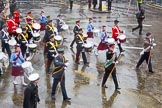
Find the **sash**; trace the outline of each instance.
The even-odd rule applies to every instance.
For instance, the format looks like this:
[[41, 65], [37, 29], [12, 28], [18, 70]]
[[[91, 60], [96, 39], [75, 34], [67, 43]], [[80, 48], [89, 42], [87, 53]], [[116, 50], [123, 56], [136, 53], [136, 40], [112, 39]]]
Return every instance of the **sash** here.
[[[59, 66], [55, 67], [55, 68], [53, 72], [53, 74], [55, 74], [61, 71], [64, 67], [62, 66]], [[63, 63], [65, 63], [65, 57], [63, 55]]]

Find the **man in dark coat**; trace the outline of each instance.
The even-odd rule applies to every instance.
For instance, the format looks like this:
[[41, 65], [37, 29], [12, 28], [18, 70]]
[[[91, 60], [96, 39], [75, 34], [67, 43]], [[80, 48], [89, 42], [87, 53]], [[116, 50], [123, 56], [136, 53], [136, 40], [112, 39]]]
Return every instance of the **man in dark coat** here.
[[40, 101], [38, 93], [38, 86], [37, 86], [39, 78], [39, 74], [38, 73], [34, 73], [29, 76], [29, 80], [31, 81], [27, 87], [24, 92], [24, 95], [23, 108], [37, 108], [37, 103], [41, 102]]
[[137, 22], [138, 22], [138, 26], [132, 29], [132, 32], [139, 28], [139, 35], [142, 35], [142, 31], [143, 25], [142, 25], [144, 18], [145, 20], [145, 15], [144, 14], [145, 10], [143, 9], [141, 9], [139, 13], [136, 14]]

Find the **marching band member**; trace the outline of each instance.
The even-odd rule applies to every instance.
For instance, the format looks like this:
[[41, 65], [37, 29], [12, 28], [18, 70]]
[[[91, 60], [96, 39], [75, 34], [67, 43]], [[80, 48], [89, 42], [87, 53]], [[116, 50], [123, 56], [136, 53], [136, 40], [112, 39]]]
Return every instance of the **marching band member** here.
[[28, 24], [28, 21], [31, 20], [32, 20], [32, 24], [34, 21], [34, 19], [32, 15], [32, 14], [31, 10], [30, 12], [28, 12], [26, 17], [25, 20], [26, 24]]
[[75, 62], [78, 64], [79, 64], [79, 59], [80, 53], [82, 53], [82, 57], [83, 59], [84, 65], [89, 65], [89, 61], [88, 63], [87, 60], [86, 55], [84, 50], [84, 46], [83, 46], [85, 42], [85, 37], [83, 35], [83, 31], [81, 27], [78, 31], [78, 32], [75, 37], [77, 38], [75, 39], [77, 44], [77, 45], [76, 49], [77, 47], [76, 58]]
[[28, 34], [26, 30], [26, 28], [22, 28], [22, 34], [18, 34], [18, 36], [17, 36], [19, 39], [20, 46], [22, 53], [23, 57], [25, 57], [26, 52], [27, 54], [26, 50], [27, 52], [27, 48], [26, 44], [28, 44]]
[[98, 55], [98, 51], [100, 50], [104, 50], [108, 49], [108, 46], [106, 41], [104, 40], [106, 39], [110, 36], [108, 36], [106, 30], [106, 26], [104, 24], [102, 27], [102, 31], [100, 37], [101, 40], [98, 46], [96, 52], [95, 50], [95, 55]]
[[115, 24], [113, 28], [112, 29], [112, 38], [114, 38], [118, 45], [120, 52], [121, 53], [125, 51], [125, 50], [122, 49], [120, 41], [119, 42], [118, 36], [121, 35], [119, 34], [124, 32], [119, 28], [118, 24], [120, 22], [118, 20], [114, 20], [114, 24]]
[[41, 15], [39, 19], [40, 21], [41, 28], [40, 29], [41, 31], [45, 30], [46, 22], [47, 24], [47, 19], [45, 15], [44, 16], [44, 11], [41, 11], [41, 14], [39, 15]]
[[64, 37], [64, 31], [62, 27], [65, 23], [62, 18], [62, 15], [58, 15], [56, 20], [57, 28], [58, 32], [61, 32], [61, 34], [63, 37], [63, 39], [67, 39], [65, 38]]
[[15, 22], [12, 15], [9, 15], [9, 18], [6, 22], [6, 23], [8, 26], [8, 32], [10, 36], [14, 35], [15, 37], [16, 33], [16, 29], [18, 26], [17, 22], [16, 24]]
[[157, 44], [153, 43], [153, 39], [151, 39], [152, 37], [151, 33], [150, 32], [146, 33], [146, 38], [144, 40], [144, 49], [141, 53], [140, 56], [141, 54], [141, 56], [136, 66], [136, 69], [138, 69], [141, 64], [142, 64], [145, 59], [148, 67], [148, 71], [152, 73], [154, 73], [154, 71], [152, 70], [151, 55], [151, 47], [153, 46], [157, 46], [155, 45]]
[[5, 52], [5, 48], [6, 49], [9, 59], [11, 55], [11, 52], [10, 47], [8, 43], [8, 42], [10, 38], [9, 39], [8, 27], [5, 23], [2, 27], [1, 34], [0, 33], [1, 39], [2, 48], [2, 52], [6, 53]]
[[78, 20], [77, 19], [76, 24], [73, 30], [74, 34], [74, 38], [71, 44], [70, 45], [71, 48], [73, 48], [73, 44], [77, 41], [75, 39], [77, 38], [75, 37], [81, 27], [80, 26], [80, 20]]
[[88, 38], [93, 38], [93, 31], [94, 27], [92, 23], [93, 21], [93, 19], [91, 18], [89, 18], [89, 22], [87, 26], [87, 32]]
[[107, 60], [104, 66], [105, 67], [105, 71], [102, 82], [102, 87], [107, 88], [107, 86], [105, 84], [107, 80], [107, 79], [111, 74], [115, 85], [115, 90], [116, 90], [120, 89], [118, 83], [116, 75], [116, 67], [115, 63], [117, 62], [117, 57], [116, 53], [114, 49], [115, 48], [115, 44], [109, 44], [108, 47], [108, 51], [106, 52], [106, 56]]
[[17, 10], [15, 11], [14, 11], [13, 15], [15, 23], [17, 23], [19, 27], [20, 23], [20, 14], [18, 10]]
[[24, 81], [23, 70], [21, 66], [21, 65], [25, 60], [23, 56], [22, 55], [21, 48], [20, 50], [20, 45], [18, 44], [16, 45], [15, 46], [15, 52], [11, 54], [10, 61], [11, 64], [12, 62], [12, 76], [14, 77], [13, 84], [15, 85], [19, 84], [16, 82], [16, 79], [19, 75], [21, 79], [21, 83], [25, 86], [27, 85]]
[[49, 35], [49, 40], [50, 41], [46, 42], [47, 52], [47, 58], [46, 69], [46, 73], [49, 73], [51, 64], [54, 59], [54, 58], [57, 53], [58, 44], [57, 41], [54, 41], [54, 35], [53, 33], [50, 37]]
[[64, 49], [60, 48], [56, 51], [58, 51], [58, 55], [59, 56], [55, 57], [54, 61], [55, 67], [52, 77], [54, 78], [53, 81], [52, 90], [51, 97], [54, 101], [55, 99], [56, 88], [59, 82], [60, 82], [62, 93], [64, 102], [65, 101], [69, 101], [72, 99], [68, 97], [67, 94], [65, 86], [65, 74], [64, 70], [65, 72], [65, 67], [69, 66], [68, 65], [67, 61], [64, 55]]
[[41, 102], [40, 101], [38, 90], [38, 82], [40, 78], [40, 77], [38, 73], [34, 73], [29, 76], [29, 81], [30, 81], [29, 85], [25, 88], [24, 93], [23, 108], [37, 108], [37, 103]]
[[[49, 20], [47, 23], [45, 30], [45, 34], [43, 40], [44, 44], [45, 43], [49, 41], [49, 36], [54, 35], [56, 35], [56, 32], [54, 32], [54, 28], [52, 20]], [[44, 55], [46, 52], [46, 46], [45, 44], [44, 51]]]
[[28, 34], [28, 43], [33, 37], [33, 28], [32, 23], [33, 25], [33, 20], [32, 19], [28, 19], [28, 23], [26, 25], [26, 30]]

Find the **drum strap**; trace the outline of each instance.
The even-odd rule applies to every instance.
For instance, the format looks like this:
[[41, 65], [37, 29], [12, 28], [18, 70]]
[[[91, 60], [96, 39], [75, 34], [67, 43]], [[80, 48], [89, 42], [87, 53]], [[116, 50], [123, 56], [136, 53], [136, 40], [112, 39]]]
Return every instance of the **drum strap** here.
[[32, 35], [33, 33], [33, 31], [30, 25], [28, 23], [27, 25], [31, 31]]
[[57, 52], [56, 48], [54, 44], [55, 43], [50, 42], [49, 42], [52, 47], [53, 47], [57, 54]]
[[1, 37], [4, 38], [6, 36], [9, 40], [8, 34], [3, 28], [2, 30], [4, 33], [5, 34]]
[[118, 33], [117, 34], [121, 33], [120, 32], [118, 27], [116, 26], [114, 26]]
[[17, 57], [13, 60], [15, 61], [19, 58], [23, 63], [23, 61], [20, 57], [20, 52], [18, 52]]
[[[57, 66], [59, 67], [55, 67], [53, 74], [55, 74], [61, 71], [64, 67], [62, 66]], [[63, 63], [65, 63], [65, 57], [63, 55]]]

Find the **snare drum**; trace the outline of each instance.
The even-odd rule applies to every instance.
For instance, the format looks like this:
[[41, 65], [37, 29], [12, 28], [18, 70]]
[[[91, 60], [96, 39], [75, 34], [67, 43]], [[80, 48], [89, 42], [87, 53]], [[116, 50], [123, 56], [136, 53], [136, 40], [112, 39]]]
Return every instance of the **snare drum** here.
[[59, 45], [62, 43], [62, 37], [58, 35], [56, 36], [54, 36], [55, 42], [56, 40]]
[[93, 31], [93, 35], [96, 36], [98, 36], [100, 31], [99, 29], [94, 29]]
[[16, 31], [16, 33], [20, 33], [18, 34], [22, 33], [22, 29], [21, 28], [17, 28]]
[[114, 38], [107, 38], [105, 41], [109, 44], [114, 44], [115, 42]]
[[37, 30], [39, 30], [41, 27], [42, 26], [38, 23], [33, 23], [33, 28]]
[[29, 52], [34, 53], [36, 52], [37, 45], [35, 44], [29, 44], [27, 45], [29, 48]]
[[67, 24], [64, 24], [61, 28], [64, 30], [68, 30], [68, 28], [69, 28]]
[[17, 42], [12, 36], [11, 40], [8, 41], [8, 43], [10, 46], [14, 46], [18, 43]]
[[3, 62], [1, 63], [8, 61], [8, 57], [2, 52], [0, 52], [0, 62]]
[[40, 33], [38, 32], [34, 32], [33, 35], [33, 39], [35, 42], [39, 42], [41, 38], [40, 37]]
[[31, 73], [32, 75], [33, 70], [34, 70], [32, 66], [32, 63], [28, 61], [24, 61], [26, 62], [22, 63], [21, 67], [22, 67], [24, 71], [27, 75], [28, 77]]
[[123, 35], [119, 35], [118, 38], [120, 43], [122, 43], [126, 42], [126, 35], [122, 34]]
[[85, 52], [91, 52], [93, 49], [93, 45], [89, 43], [85, 43], [87, 44], [84, 44]]

